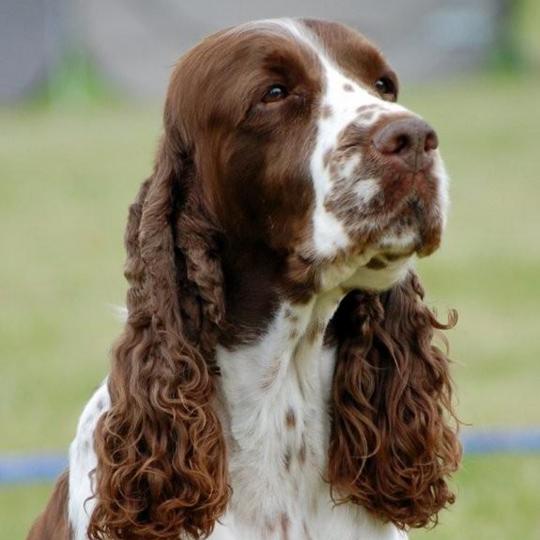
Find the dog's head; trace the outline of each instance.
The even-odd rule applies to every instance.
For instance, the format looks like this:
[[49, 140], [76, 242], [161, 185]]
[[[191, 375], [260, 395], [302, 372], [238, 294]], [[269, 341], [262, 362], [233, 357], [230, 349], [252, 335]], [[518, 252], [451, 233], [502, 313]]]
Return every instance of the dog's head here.
[[204, 200], [221, 228], [238, 244], [259, 243], [289, 256], [289, 268], [298, 281], [302, 267], [315, 288], [328, 288], [346, 281], [349, 287], [386, 288], [406, 274], [408, 258], [414, 253], [426, 255], [438, 247], [447, 211], [447, 179], [438, 150], [437, 134], [426, 122], [397, 103], [398, 79], [377, 48], [356, 32], [341, 25], [316, 21], [287, 21], [280, 20], [246, 24], [209, 37], [181, 60], [173, 75], [166, 106], [166, 126], [169, 139], [191, 152]]

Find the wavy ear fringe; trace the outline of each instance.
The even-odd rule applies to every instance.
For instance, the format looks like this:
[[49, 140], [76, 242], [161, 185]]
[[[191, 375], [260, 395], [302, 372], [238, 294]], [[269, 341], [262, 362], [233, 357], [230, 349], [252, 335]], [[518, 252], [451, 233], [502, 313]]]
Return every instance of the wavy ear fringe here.
[[182, 533], [196, 539], [210, 535], [217, 518], [224, 513], [229, 496], [225, 449], [221, 426], [213, 407], [214, 394], [213, 355], [223, 315], [223, 302], [219, 259], [210, 239], [216, 235], [200, 204], [196, 186], [186, 159], [173, 154], [164, 141], [160, 150], [153, 177], [143, 183], [136, 200], [130, 209], [125, 239], [127, 254], [125, 273], [130, 285], [127, 296], [128, 318], [124, 332], [114, 348], [111, 373], [108, 383], [112, 406], [101, 418], [96, 430], [95, 443], [98, 460], [95, 479], [96, 506], [87, 532], [92, 539], [172, 539], [177, 540]]
[[338, 340], [338, 355], [333, 384], [333, 421], [329, 454], [328, 476], [335, 498], [340, 502], [350, 501], [361, 505], [381, 518], [392, 522], [401, 528], [426, 526], [437, 523], [437, 512], [455, 500], [447, 484], [447, 478], [459, 467], [461, 448], [458, 438], [458, 423], [452, 407], [452, 383], [449, 372], [449, 361], [444, 352], [431, 343], [435, 334], [455, 326], [457, 314], [452, 310], [447, 324], [439, 323], [430, 309], [422, 303], [424, 292], [415, 274], [411, 272], [403, 282], [384, 294], [368, 294], [355, 291], [345, 298], [333, 320], [333, 328]]

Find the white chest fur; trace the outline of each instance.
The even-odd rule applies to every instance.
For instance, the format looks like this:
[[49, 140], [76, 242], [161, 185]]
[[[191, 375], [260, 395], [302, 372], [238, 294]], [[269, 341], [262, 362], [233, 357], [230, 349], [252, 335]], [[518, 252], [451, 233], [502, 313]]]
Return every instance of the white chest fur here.
[[231, 351], [218, 349], [218, 360], [222, 373], [223, 422], [229, 446], [229, 467], [233, 492], [229, 511], [211, 539], [251, 540], [255, 539], [310, 540], [384, 540], [403, 538], [395, 527], [375, 520], [359, 507], [348, 505], [335, 506], [331, 500], [329, 486], [324, 479], [330, 430], [329, 403], [335, 356], [334, 349], [322, 346], [324, 330], [340, 299], [340, 292], [328, 292], [301, 306], [282, 305], [270, 326], [258, 342]]

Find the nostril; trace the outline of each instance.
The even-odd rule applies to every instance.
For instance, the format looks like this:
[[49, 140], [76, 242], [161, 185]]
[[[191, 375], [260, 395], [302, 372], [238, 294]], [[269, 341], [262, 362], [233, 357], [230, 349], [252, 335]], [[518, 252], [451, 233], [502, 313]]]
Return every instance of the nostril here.
[[430, 128], [425, 137], [424, 146], [424, 151], [426, 152], [437, 149], [438, 147], [438, 138], [436, 132], [432, 129]]
[[399, 128], [402, 126], [395, 126], [390, 124], [375, 134], [373, 138], [373, 143], [375, 147], [380, 153], [389, 155], [392, 154], [399, 154], [404, 151], [409, 149], [413, 144], [411, 135], [405, 130]]
[[407, 134], [403, 133], [395, 136], [394, 139], [393, 149], [388, 153], [393, 153], [398, 154], [407, 149], [411, 146], [412, 142], [410, 136]]
[[412, 143], [410, 136], [404, 133], [395, 133], [390, 136], [386, 134], [382, 137], [374, 142], [377, 149], [383, 154], [398, 154], [408, 149]]

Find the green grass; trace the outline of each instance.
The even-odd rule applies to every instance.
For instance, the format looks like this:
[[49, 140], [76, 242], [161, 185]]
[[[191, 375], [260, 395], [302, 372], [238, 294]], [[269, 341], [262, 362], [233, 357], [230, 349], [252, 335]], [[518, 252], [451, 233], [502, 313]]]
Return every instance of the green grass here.
[[411, 535], [413, 540], [535, 540], [540, 539], [540, 519], [538, 486], [540, 463], [540, 456], [501, 456], [479, 457], [475, 456], [465, 459], [456, 484], [458, 499], [451, 511], [441, 513], [439, 525], [432, 531], [417, 531]]
[[33, 521], [44, 508], [51, 492], [52, 486], [48, 484], [38, 484], [40, 485], [21, 486], [6, 488], [0, 487], [0, 538], [3, 540], [16, 540], [23, 539], [28, 532]]
[[[0, 121], [0, 162], [2, 166], [0, 190], [0, 208], [2, 235], [0, 338], [1, 386], [3, 397], [0, 410], [4, 434], [0, 442], [0, 450], [64, 448], [72, 435], [79, 408], [107, 371], [107, 350], [119, 328], [109, 304], [122, 304], [124, 288], [122, 273], [123, 256], [122, 237], [127, 208], [140, 182], [150, 170], [154, 145], [158, 132], [160, 115], [158, 111], [141, 111], [134, 108], [2, 113]], [[13, 411], [17, 411], [17, 421], [13, 422]]]
[[[108, 305], [122, 303], [124, 293], [122, 236], [127, 208], [139, 184], [149, 172], [159, 132], [160, 114], [158, 109], [110, 106], [79, 109], [0, 111], [0, 254], [0, 392], [1, 452], [67, 449], [83, 404], [107, 371], [109, 347], [120, 327]], [[501, 75], [437, 87], [405, 89], [402, 102], [424, 115], [437, 128], [452, 181], [452, 210], [446, 242], [438, 254], [418, 264], [432, 303], [443, 317], [449, 306], [460, 311], [460, 324], [450, 337], [461, 419], [476, 426], [540, 425], [540, 343], [538, 325], [540, 298], [540, 195], [538, 139], [540, 117], [540, 80], [532, 78], [509, 79]], [[428, 538], [523, 539], [540, 537], [540, 457], [470, 457], [456, 480], [461, 495], [455, 508], [441, 517], [442, 524]], [[49, 490], [48, 486], [12, 488], [0, 490], [0, 540], [21, 538], [31, 518], [41, 509]]]

